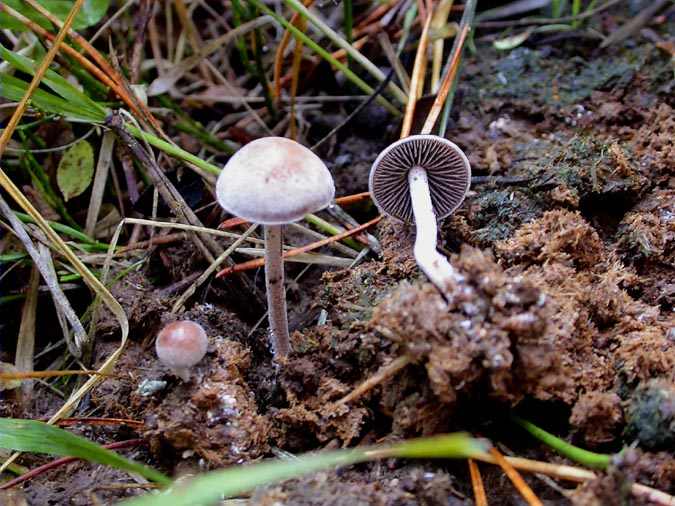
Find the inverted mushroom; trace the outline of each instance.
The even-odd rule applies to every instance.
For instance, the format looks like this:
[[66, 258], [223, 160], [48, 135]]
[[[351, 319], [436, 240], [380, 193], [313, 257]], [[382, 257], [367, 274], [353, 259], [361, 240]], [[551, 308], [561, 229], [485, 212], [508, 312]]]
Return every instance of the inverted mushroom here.
[[307, 148], [292, 140], [279, 137], [266, 137], [254, 141], [244, 146], [231, 157], [218, 178], [216, 188], [218, 202], [228, 212], [252, 222], [264, 225], [265, 233], [265, 263], [266, 285], [270, 330], [276, 358], [286, 357], [290, 351], [290, 345], [285, 294], [282, 249], [282, 225], [300, 220], [306, 214], [317, 211], [329, 205], [334, 198], [335, 190], [332, 176], [320, 158]]
[[416, 236], [414, 252], [417, 263], [431, 281], [442, 293], [447, 294], [451, 285], [462, 279], [445, 257], [437, 251], [437, 221], [447, 217], [463, 202], [471, 182], [471, 169], [467, 158], [455, 144], [444, 138], [432, 135], [414, 135], [400, 140], [387, 147], [377, 158], [371, 168], [369, 183], [370, 191], [377, 206], [385, 214], [407, 223], [416, 223]]

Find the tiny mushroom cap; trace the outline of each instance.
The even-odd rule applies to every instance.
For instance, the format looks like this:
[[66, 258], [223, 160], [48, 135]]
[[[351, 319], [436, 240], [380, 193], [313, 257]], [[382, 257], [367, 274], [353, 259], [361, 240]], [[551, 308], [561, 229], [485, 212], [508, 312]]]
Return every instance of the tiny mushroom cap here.
[[185, 380], [189, 379], [189, 369], [200, 361], [206, 353], [208, 345], [207, 335], [201, 325], [191, 321], [185, 320], [170, 323], [161, 330], [156, 339], [156, 352], [161, 362]]
[[402, 139], [387, 147], [377, 158], [371, 168], [369, 183], [370, 191], [377, 206], [383, 213], [409, 223], [414, 222], [413, 208], [409, 192], [408, 173], [413, 167], [420, 167], [426, 171], [434, 213], [439, 220], [449, 216], [463, 202], [471, 182], [471, 169], [468, 159], [458, 146], [444, 138], [433, 135], [414, 135]]
[[305, 214], [317, 211], [329, 205], [334, 197], [335, 190], [333, 181], [330, 173], [320, 158], [307, 148], [292, 140], [280, 137], [264, 137], [248, 143], [233, 155], [223, 169], [217, 181], [216, 192], [218, 201], [222, 207], [232, 214], [252, 222], [267, 225], [279, 225], [300, 220]]

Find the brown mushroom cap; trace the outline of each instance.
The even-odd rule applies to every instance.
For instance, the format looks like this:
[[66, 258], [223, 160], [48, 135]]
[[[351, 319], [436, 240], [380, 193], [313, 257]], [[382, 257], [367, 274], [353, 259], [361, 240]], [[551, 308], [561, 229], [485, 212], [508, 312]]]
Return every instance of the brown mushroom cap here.
[[370, 191], [377, 206], [384, 213], [408, 223], [414, 222], [414, 218], [409, 190], [408, 173], [413, 167], [418, 166], [426, 170], [431, 197], [435, 215], [440, 219], [448, 216], [462, 203], [470, 186], [471, 178], [471, 169], [467, 158], [457, 145], [444, 138], [432, 135], [415, 135], [400, 140], [387, 147], [377, 158], [371, 168], [369, 183]]
[[189, 368], [195, 365], [203, 358], [206, 353], [208, 345], [208, 341], [206, 333], [200, 324], [190, 321], [184, 320], [170, 323], [163, 328], [158, 335], [156, 341], [156, 352], [161, 362], [168, 367], [172, 369], [180, 369]]
[[317, 211], [329, 205], [334, 196], [335, 190], [331, 174], [319, 157], [307, 148], [292, 140], [279, 137], [266, 137], [250, 142], [235, 153], [226, 164], [217, 181], [216, 190], [218, 201], [228, 212], [252, 222], [268, 225], [282, 224], [300, 220], [305, 214]]

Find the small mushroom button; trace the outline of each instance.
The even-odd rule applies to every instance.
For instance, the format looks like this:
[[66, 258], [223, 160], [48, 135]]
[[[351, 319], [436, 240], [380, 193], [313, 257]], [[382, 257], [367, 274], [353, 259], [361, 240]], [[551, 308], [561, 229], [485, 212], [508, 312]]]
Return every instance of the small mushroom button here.
[[157, 354], [161, 362], [175, 374], [185, 381], [189, 381], [191, 368], [203, 359], [206, 353], [208, 345], [207, 335], [201, 325], [188, 320], [171, 322], [161, 330], [157, 337], [155, 345]]

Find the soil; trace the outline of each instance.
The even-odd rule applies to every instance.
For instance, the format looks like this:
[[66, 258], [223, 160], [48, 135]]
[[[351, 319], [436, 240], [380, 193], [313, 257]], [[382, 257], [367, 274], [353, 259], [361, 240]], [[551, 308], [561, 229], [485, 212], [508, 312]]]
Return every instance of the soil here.
[[[476, 176], [506, 176], [518, 182], [505, 184], [496, 179], [474, 186], [463, 206], [441, 226], [441, 248], [465, 279], [448, 303], [423, 276], [412, 257], [413, 228], [385, 219], [373, 231], [383, 250], [347, 270], [312, 266], [306, 276], [288, 284], [293, 353], [281, 367], [272, 362], [265, 326], [255, 326], [265, 307], [225, 303], [227, 286], [216, 279], [204, 285], [179, 314], [170, 313], [181, 281], [207, 267], [186, 242], [153, 248], [147, 268], [123, 276], [112, 289], [131, 321], [130, 341], [115, 369], [122, 376], [106, 380], [89, 395], [77, 413], [144, 421], [144, 428], [82, 429], [87, 436], [102, 442], [142, 437], [148, 445], [126, 453], [170, 474], [180, 476], [278, 455], [380, 442], [457, 430], [469, 431], [507, 445], [519, 456], [569, 463], [510, 424], [507, 416], [514, 411], [572, 443], [591, 450], [614, 453], [629, 447], [597, 480], [577, 486], [565, 482], [556, 487], [529, 474], [524, 477], [546, 504], [640, 504], [627, 492], [633, 480], [675, 494], [675, 101], [671, 55], [639, 35], [605, 51], [573, 40], [551, 43], [544, 36], [510, 52], [499, 52], [477, 39], [478, 54], [466, 58], [447, 135], [467, 152]], [[474, 504], [466, 463], [386, 461], [322, 473], [253, 491], [245, 505], [455, 505]], [[376, 105], [361, 116], [321, 153], [334, 173], [339, 195], [367, 191], [368, 166], [396, 131]], [[140, 492], [137, 488], [101, 489], [101, 484], [130, 482], [128, 475], [81, 462], [35, 478], [22, 487], [30, 504], [92, 504], [92, 494], [103, 505]], [[209, 351], [184, 383], [158, 362], [152, 340], [164, 323], [189, 318], [201, 324], [209, 336]], [[11, 396], [2, 408], [2, 415], [46, 418], [62, 401], [38, 383], [34, 402], [24, 405]], [[352, 403], [334, 403], [402, 353], [412, 358], [410, 365]], [[510, 483], [497, 468], [481, 466], [490, 504], [524, 504]], [[100, 365], [119, 344], [115, 320], [102, 315], [92, 365]], [[361, 222], [376, 215], [368, 202], [348, 209]], [[658, 33], [674, 33], [675, 19], [671, 10]], [[318, 118], [307, 144], [326, 133]], [[304, 266], [288, 263], [288, 280], [295, 278]], [[31, 467], [48, 460], [32, 456], [20, 461]], [[249, 278], [262, 289], [263, 273], [252, 271]]]

